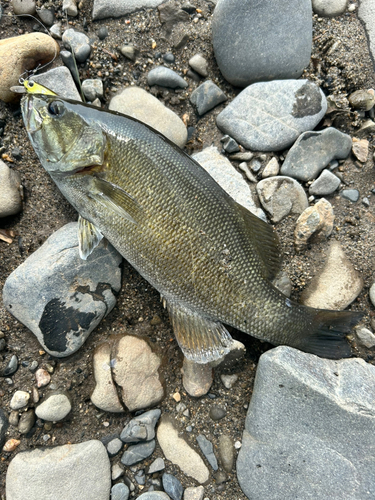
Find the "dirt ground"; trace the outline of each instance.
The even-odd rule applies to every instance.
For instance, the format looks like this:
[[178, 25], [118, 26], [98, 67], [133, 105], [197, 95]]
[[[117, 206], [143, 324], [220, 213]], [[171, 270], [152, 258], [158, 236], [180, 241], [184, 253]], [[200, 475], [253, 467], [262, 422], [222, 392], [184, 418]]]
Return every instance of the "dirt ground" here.
[[[90, 395], [94, 386], [91, 361], [94, 348], [110, 335], [127, 331], [147, 336], [163, 358], [166, 398], [159, 407], [179, 420], [182, 431], [190, 424], [194, 431], [185, 434], [188, 441], [196, 448], [196, 436], [201, 432], [217, 446], [219, 435], [228, 433], [234, 441], [241, 440], [246, 412], [251, 395], [256, 366], [260, 354], [271, 347], [235, 330], [233, 336], [245, 344], [247, 349], [246, 357], [231, 368], [230, 373], [238, 373], [239, 379], [232, 389], [228, 390], [222, 384], [218, 370], [209, 396], [197, 399], [188, 396], [183, 389], [181, 372], [182, 356], [173, 335], [167, 314], [162, 307], [158, 293], [124, 261], [123, 266], [123, 286], [117, 298], [117, 306], [91, 335], [82, 348], [69, 358], [57, 359], [39, 353], [40, 346], [33, 334], [8, 313], [0, 301], [0, 329], [5, 336], [6, 348], [1, 354], [5, 363], [13, 353], [18, 356], [21, 366], [12, 378], [12, 386], [0, 378], [0, 405], [8, 412], [10, 399], [15, 390], [31, 390], [36, 381], [26, 365], [36, 359], [41, 367], [47, 364], [53, 366], [52, 382], [57, 388], [68, 389], [74, 408], [65, 421], [48, 428], [39, 420], [27, 436], [20, 436], [16, 428], [10, 427], [9, 437], [20, 438], [21, 444], [14, 453], [0, 453], [0, 497], [4, 498], [5, 471], [15, 453], [39, 446], [75, 443], [118, 433], [132, 416], [103, 413], [91, 404]], [[177, 60], [169, 66], [178, 72], [187, 72], [189, 58], [200, 52], [209, 61], [209, 77], [232, 99], [240, 90], [225, 82], [216, 65], [210, 39], [210, 27], [214, 4], [204, 0], [192, 2], [200, 10], [201, 18], [176, 24], [171, 33], [161, 24], [157, 9], [137, 12], [122, 18], [91, 22], [92, 0], [86, 0], [77, 18], [68, 23], [80, 30], [87, 25], [87, 35], [94, 40], [90, 61], [79, 67], [81, 79], [102, 77], [106, 88], [103, 106], [107, 107], [111, 97], [130, 82], [149, 90], [181, 117], [187, 114], [194, 133], [186, 149], [191, 154], [211, 145], [220, 147], [221, 132], [216, 128], [215, 119], [223, 104], [199, 119], [187, 98], [198, 84], [189, 79], [189, 87], [183, 91], [149, 88], [146, 81], [147, 70], [163, 62], [157, 55], [172, 52]], [[4, 133], [0, 139], [0, 153], [11, 156], [15, 146], [20, 148], [22, 157], [8, 164], [20, 173], [24, 190], [23, 211], [18, 215], [0, 220], [0, 228], [14, 231], [15, 236], [11, 245], [0, 240], [0, 291], [9, 274], [43, 243], [55, 231], [68, 222], [77, 220], [77, 214], [60, 193], [41, 166], [28, 140], [18, 105], [0, 103], [0, 118], [6, 121]], [[314, 18], [313, 51], [310, 65], [302, 76], [317, 82], [327, 96], [334, 95], [342, 107], [341, 111], [329, 116], [329, 120], [320, 124], [320, 128], [331, 124], [354, 137], [364, 118], [348, 107], [346, 98], [353, 90], [375, 88], [374, 74], [364, 31], [354, 12], [330, 20]], [[369, 303], [368, 290], [375, 280], [374, 261], [375, 184], [373, 154], [374, 136], [365, 136], [370, 142], [369, 160], [362, 165], [352, 155], [339, 166], [344, 185], [358, 189], [361, 195], [357, 204], [343, 199], [337, 193], [326, 198], [334, 205], [335, 227], [332, 237], [340, 241], [347, 255], [364, 278], [364, 289], [350, 309], [367, 312], [363, 324], [367, 327], [375, 326], [374, 307]], [[309, 246], [304, 252], [297, 255], [292, 244], [296, 217], [291, 215], [276, 226], [284, 254], [284, 265], [293, 283], [292, 298], [297, 299], [324, 262], [328, 242]], [[213, 474], [204, 495], [219, 500], [247, 500], [240, 490], [234, 470], [225, 483], [216, 482]], [[10, 4], [5, 1], [3, 18], [0, 22], [0, 39], [32, 31], [36, 21], [10, 16]], [[124, 42], [134, 44], [139, 52], [135, 63], [126, 60], [118, 51]], [[215, 423], [208, 417], [211, 404], [227, 407], [227, 417]], [[190, 410], [190, 419], [177, 413], [175, 400], [171, 397], [177, 390], [181, 395], [181, 400]], [[167, 461], [166, 471], [177, 475], [185, 488], [195, 483]], [[152, 457], [125, 474], [134, 479], [134, 471], [145, 467], [162, 453], [158, 445]], [[370, 350], [358, 348], [356, 353], [373, 364], [374, 356]], [[102, 25], [108, 28], [109, 36], [101, 42], [96, 34]], [[173, 48], [185, 33], [189, 38], [180, 49]], [[160, 324], [152, 326], [150, 322], [157, 315], [162, 319]], [[371, 204], [367, 208], [361, 201], [367, 196]], [[111, 460], [114, 464], [120, 461], [121, 454]], [[40, 391], [44, 395], [50, 390], [48, 386]], [[58, 57], [53, 66], [63, 65]], [[43, 438], [47, 433], [51, 437], [46, 443]], [[136, 485], [136, 494], [142, 492]]]

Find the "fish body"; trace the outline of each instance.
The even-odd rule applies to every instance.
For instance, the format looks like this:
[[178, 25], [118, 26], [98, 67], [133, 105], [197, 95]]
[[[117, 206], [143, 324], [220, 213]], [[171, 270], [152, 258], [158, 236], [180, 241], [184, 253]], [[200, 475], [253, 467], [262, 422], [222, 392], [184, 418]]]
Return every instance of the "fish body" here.
[[316, 310], [291, 301], [273, 286], [271, 281], [281, 267], [277, 238], [272, 228], [233, 200], [200, 165], [158, 132], [133, 118], [51, 95], [26, 94], [22, 102], [22, 113], [31, 142], [41, 162], [63, 194], [80, 214], [80, 252], [85, 259], [104, 235], [134, 268], [160, 292], [167, 304], [176, 337], [185, 355], [196, 362], [205, 363], [219, 358], [230, 349], [232, 339], [223, 324], [227, 324], [251, 335], [277, 345], [285, 344], [324, 356], [336, 358], [351, 355], [344, 336], [361, 317], [361, 313]]

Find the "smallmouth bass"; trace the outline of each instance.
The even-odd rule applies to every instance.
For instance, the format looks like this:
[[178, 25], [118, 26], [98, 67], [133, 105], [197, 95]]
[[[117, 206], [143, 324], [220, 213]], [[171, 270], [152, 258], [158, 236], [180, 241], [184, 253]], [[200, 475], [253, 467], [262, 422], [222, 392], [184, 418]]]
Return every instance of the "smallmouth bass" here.
[[63, 194], [79, 213], [79, 246], [81, 257], [86, 259], [103, 237], [107, 238], [132, 266], [159, 291], [166, 302], [176, 338], [185, 356], [199, 364], [214, 361], [228, 352], [233, 341], [224, 324], [230, 325], [253, 336], [276, 345], [284, 344], [325, 357], [338, 358], [351, 356], [351, 349], [344, 336], [362, 317], [363, 313], [312, 309], [290, 300], [271, 284], [281, 265], [277, 236], [272, 227], [249, 212], [230, 197], [200, 165], [158, 132], [133, 118], [49, 94], [26, 93], [21, 102], [22, 114], [30, 140], [42, 164]]

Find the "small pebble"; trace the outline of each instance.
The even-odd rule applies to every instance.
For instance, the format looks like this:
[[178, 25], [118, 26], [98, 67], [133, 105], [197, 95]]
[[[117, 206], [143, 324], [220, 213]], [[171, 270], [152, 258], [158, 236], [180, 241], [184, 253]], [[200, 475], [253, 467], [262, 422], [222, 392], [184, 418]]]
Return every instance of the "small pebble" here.
[[24, 414], [23, 412], [19, 420], [18, 427], [18, 431], [22, 434], [26, 434], [30, 431], [33, 426], [35, 422], [35, 413], [33, 409], [29, 409]]
[[17, 411], [11, 411], [9, 417], [9, 424], [14, 427], [17, 427], [19, 422], [19, 412]]
[[121, 54], [128, 59], [132, 61], [135, 61], [136, 57], [136, 50], [134, 46], [130, 45], [123, 45], [120, 49]]
[[212, 405], [209, 412], [210, 418], [215, 421], [217, 421], [225, 417], [227, 413], [225, 409], [224, 408], [217, 405]]
[[357, 189], [348, 189], [341, 191], [341, 193], [340, 193], [342, 197], [354, 203], [358, 201], [360, 193], [359, 192]]
[[375, 308], [375, 284], [374, 282], [370, 288], [369, 293], [369, 297], [372, 304]]
[[38, 388], [44, 387], [49, 384], [50, 380], [51, 382], [51, 377], [47, 370], [43, 369], [44, 368], [40, 368], [35, 372], [36, 384]]
[[267, 164], [263, 170], [262, 173], [262, 178], [272, 177], [273, 176], [277, 176], [279, 172], [280, 168], [277, 158], [273, 157]]
[[207, 77], [208, 75], [208, 64], [206, 59], [200, 54], [196, 54], [189, 60], [189, 64], [192, 68], [197, 73], [203, 77]]
[[370, 203], [369, 198], [365, 197], [362, 200], [362, 204], [366, 207], [368, 208], [370, 205]]
[[355, 329], [356, 334], [360, 343], [366, 347], [371, 348], [375, 346], [375, 335], [368, 329], [364, 327], [360, 327], [360, 328]]
[[34, 360], [29, 364], [28, 369], [33, 373], [37, 370], [38, 366], [38, 362], [35, 360]]
[[130, 493], [130, 491], [127, 485], [123, 483], [118, 483], [112, 487], [111, 490], [111, 500], [128, 500]]
[[114, 438], [116, 439], [112, 439], [106, 446], [108, 454], [111, 458], [115, 456], [116, 454], [120, 452], [123, 446], [123, 442], [118, 438]]
[[116, 480], [124, 474], [124, 469], [118, 464], [114, 464], [112, 467], [111, 471], [111, 475], [112, 481], [114, 481]]
[[22, 441], [12, 438], [12, 439], [7, 440], [3, 448], [3, 451], [6, 452], [11, 452], [15, 450], [19, 445], [21, 442]]
[[165, 53], [167, 54], [163, 55], [163, 60], [168, 64], [173, 64], [175, 61], [175, 56], [171, 53]]
[[354, 137], [352, 145], [352, 149], [353, 153], [356, 157], [361, 163], [365, 163], [367, 161], [369, 149], [369, 141], [365, 139], [357, 140]]
[[0, 376], [3, 377], [8, 377], [12, 375], [17, 371], [18, 367], [18, 359], [16, 355], [12, 355], [9, 361], [5, 364], [4, 368], [0, 370]]
[[165, 491], [169, 496], [172, 500], [181, 500], [182, 498], [183, 492], [183, 488], [181, 483], [174, 475], [166, 473], [164, 473], [162, 477], [162, 481], [163, 487]]
[[165, 464], [164, 459], [159, 457], [160, 458], [155, 459], [150, 465], [147, 472], [148, 474], [152, 474], [156, 472], [158, 472], [165, 469]]
[[36, 11], [36, 4], [35, 0], [12, 0], [11, 4], [13, 8], [13, 11], [15, 15], [34, 15]]
[[108, 35], [108, 30], [106, 26], [101, 26], [98, 31], [97, 33], [98, 37], [100, 40], [104, 40]]
[[237, 374], [229, 375], [225, 374], [221, 374], [220, 377], [225, 388], [230, 389], [234, 386], [235, 382], [238, 380], [238, 376]]
[[240, 441], [236, 441], [234, 444], [235, 449], [237, 449], [237, 450], [241, 448], [242, 447], [242, 443]]
[[28, 404], [30, 398], [30, 394], [28, 392], [24, 391], [16, 391], [12, 397], [12, 398], [10, 402], [10, 408], [13, 410], [18, 410], [24, 407]]
[[203, 435], [199, 434], [196, 438], [199, 446], [202, 452], [211, 466], [213, 470], [217, 471], [218, 467], [217, 460], [213, 450], [213, 446], [211, 442]]
[[234, 449], [233, 442], [230, 436], [224, 434], [219, 437], [219, 454], [221, 463], [225, 471], [229, 473], [232, 469], [234, 464]]

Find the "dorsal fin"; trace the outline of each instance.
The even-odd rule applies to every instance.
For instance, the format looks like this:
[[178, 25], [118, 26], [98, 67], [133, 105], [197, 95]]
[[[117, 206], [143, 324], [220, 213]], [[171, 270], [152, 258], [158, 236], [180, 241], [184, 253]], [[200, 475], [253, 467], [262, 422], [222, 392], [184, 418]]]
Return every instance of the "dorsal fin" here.
[[277, 235], [272, 226], [262, 220], [253, 214], [240, 204], [234, 202], [241, 214], [247, 229], [251, 237], [251, 241], [256, 249], [261, 262], [264, 266], [264, 277], [271, 281], [273, 280], [280, 270], [282, 261], [279, 246], [279, 240]]

